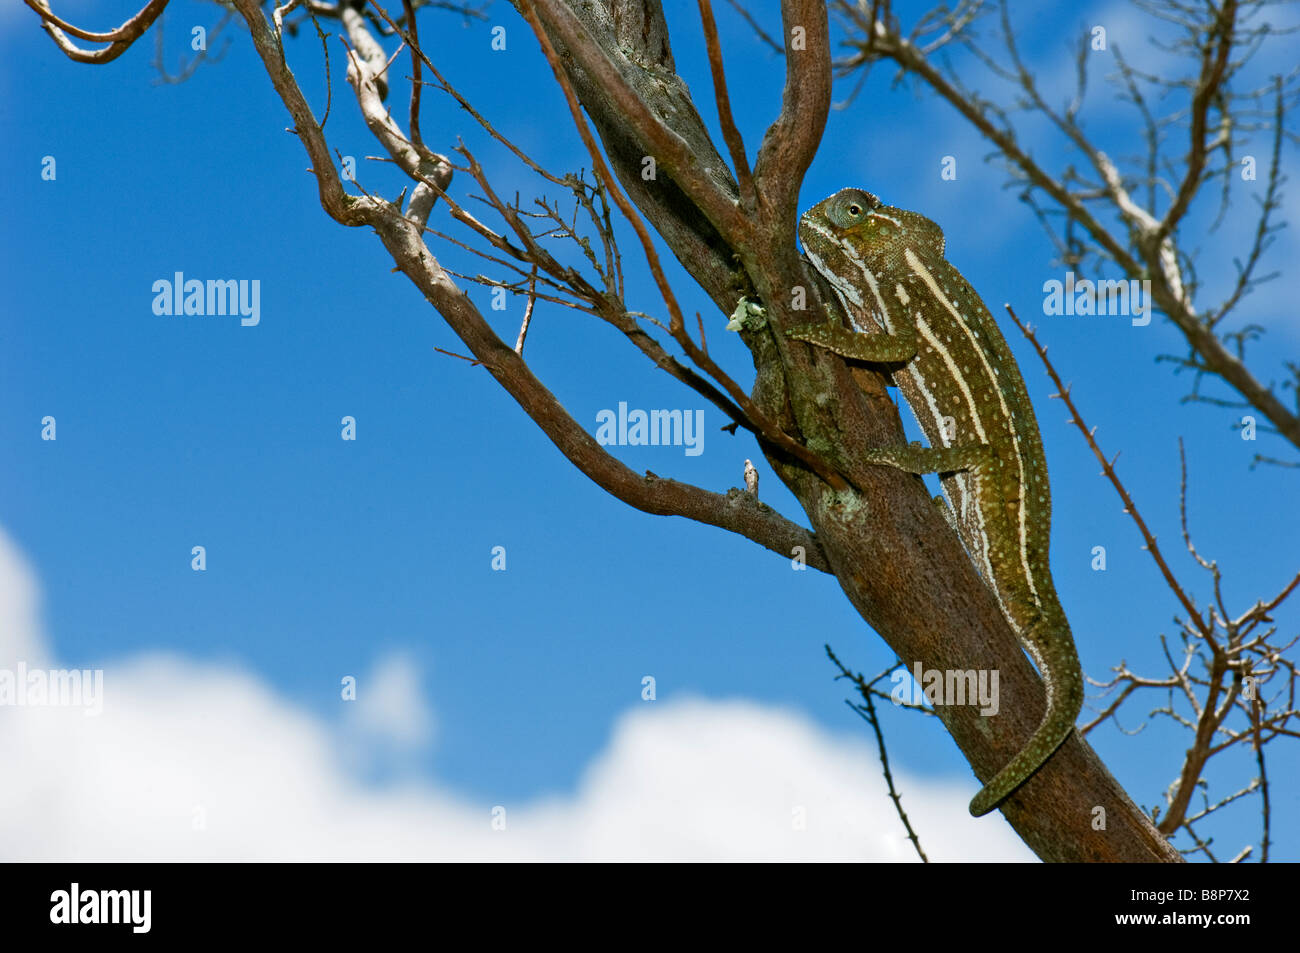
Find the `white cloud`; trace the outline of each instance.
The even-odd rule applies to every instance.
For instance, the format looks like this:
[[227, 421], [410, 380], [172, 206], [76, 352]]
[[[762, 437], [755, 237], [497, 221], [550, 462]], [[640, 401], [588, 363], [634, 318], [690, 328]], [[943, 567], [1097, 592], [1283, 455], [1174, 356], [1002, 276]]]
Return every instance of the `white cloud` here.
[[[887, 800], [874, 753], [864, 742], [831, 736], [799, 714], [745, 702], [690, 701], [646, 703], [621, 717], [605, 750], [596, 754], [573, 795], [505, 806], [506, 830], [491, 830], [492, 808], [433, 783], [362, 786], [348, 769], [345, 738], [359, 723], [396, 741], [420, 742], [432, 725], [413, 667], [399, 656], [383, 661], [366, 681], [385, 704], [356, 714], [357, 723], [336, 725], [304, 711], [246, 672], [164, 654], [130, 657], [105, 667], [103, 714], [88, 717], [78, 708], [0, 708], [0, 756], [9, 782], [0, 787], [0, 860], [853, 860], [908, 861], [915, 859]], [[1001, 820], [971, 820], [965, 810], [974, 783], [945, 785], [899, 776], [910, 815], [933, 859], [1033, 860], [1032, 856]], [[46, 658], [37, 622], [35, 577], [0, 531], [0, 666]], [[805, 830], [795, 830], [796, 811], [807, 820]], [[406, 717], [421, 727], [411, 735]]]
[[400, 747], [416, 748], [428, 744], [433, 738], [435, 719], [421, 692], [421, 674], [418, 664], [406, 653], [394, 653], [379, 659], [368, 677], [357, 680], [356, 702], [348, 704], [349, 724], [360, 734], [379, 738]]

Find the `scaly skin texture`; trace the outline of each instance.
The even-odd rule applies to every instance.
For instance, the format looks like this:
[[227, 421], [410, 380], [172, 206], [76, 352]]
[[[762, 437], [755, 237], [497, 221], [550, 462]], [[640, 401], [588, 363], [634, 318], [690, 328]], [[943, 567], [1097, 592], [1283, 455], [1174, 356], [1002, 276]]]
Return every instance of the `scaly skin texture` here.
[[1082, 675], [1067, 620], [1054, 589], [1049, 567], [1050, 493], [1042, 440], [1022, 377], [997, 324], [970, 285], [943, 256], [944, 240], [939, 226], [917, 213], [882, 205], [873, 194], [846, 188], [815, 206], [802, 216], [798, 233], [810, 261], [833, 286], [855, 329], [818, 324], [791, 329], [788, 334], [854, 359], [892, 365], [894, 378], [931, 446], [889, 447], [873, 451], [868, 461], [917, 474], [938, 473], [951, 507], [950, 519], [1013, 630], [1038, 667], [1047, 689], [1045, 717], [1023, 748], [970, 803], [975, 817], [990, 812], [1043, 764], [1072, 731], [1083, 701]]

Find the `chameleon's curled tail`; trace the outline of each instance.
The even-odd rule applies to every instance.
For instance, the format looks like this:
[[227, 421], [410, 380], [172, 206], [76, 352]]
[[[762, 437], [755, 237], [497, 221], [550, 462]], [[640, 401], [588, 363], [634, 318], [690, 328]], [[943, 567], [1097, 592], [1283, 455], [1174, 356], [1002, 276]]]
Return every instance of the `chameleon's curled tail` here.
[[[978, 817], [989, 813], [1042, 766], [1070, 735], [1082, 706], [1083, 694], [1082, 675], [1072, 642], [1068, 638], [1037, 646], [1040, 652], [1032, 652], [1039, 664], [1048, 689], [1047, 709], [1041, 723], [1025, 745], [972, 800], [969, 808], [971, 815]], [[1049, 650], [1050, 659], [1041, 658], [1043, 648]]]

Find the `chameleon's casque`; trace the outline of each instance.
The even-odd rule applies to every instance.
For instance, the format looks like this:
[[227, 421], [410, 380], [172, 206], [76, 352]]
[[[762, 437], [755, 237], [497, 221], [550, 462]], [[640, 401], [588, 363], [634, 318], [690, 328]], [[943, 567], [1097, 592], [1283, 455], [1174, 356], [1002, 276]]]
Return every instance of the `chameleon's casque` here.
[[1008, 621], [1039, 668], [1046, 687], [1047, 709], [1042, 722], [1021, 751], [973, 799], [970, 812], [978, 817], [992, 810], [1040, 767], [1069, 735], [1083, 703], [1082, 675], [1067, 620], [1057, 598], [1049, 568], [1050, 490], [1040, 433], [1021, 374], [995, 321], [975, 291], [945, 258], [942, 229], [918, 213], [883, 205], [874, 194], [847, 188], [816, 205], [802, 216], [798, 234], [810, 261], [833, 287], [854, 330], [835, 324], [793, 328], [788, 334], [851, 358], [893, 365], [893, 376], [931, 446], [890, 447], [872, 451], [868, 461], [918, 474], [938, 473], [951, 509], [947, 514]]

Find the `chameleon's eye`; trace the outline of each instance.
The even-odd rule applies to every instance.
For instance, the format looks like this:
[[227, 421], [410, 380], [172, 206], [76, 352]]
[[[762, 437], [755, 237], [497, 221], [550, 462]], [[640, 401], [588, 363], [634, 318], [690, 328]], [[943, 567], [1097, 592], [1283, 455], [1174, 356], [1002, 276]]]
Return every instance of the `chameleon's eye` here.
[[840, 228], [847, 228], [860, 226], [870, 221], [869, 217], [872, 210], [880, 205], [879, 200], [869, 193], [855, 189], [843, 190], [836, 195], [833, 203], [828, 210], [831, 221]]

